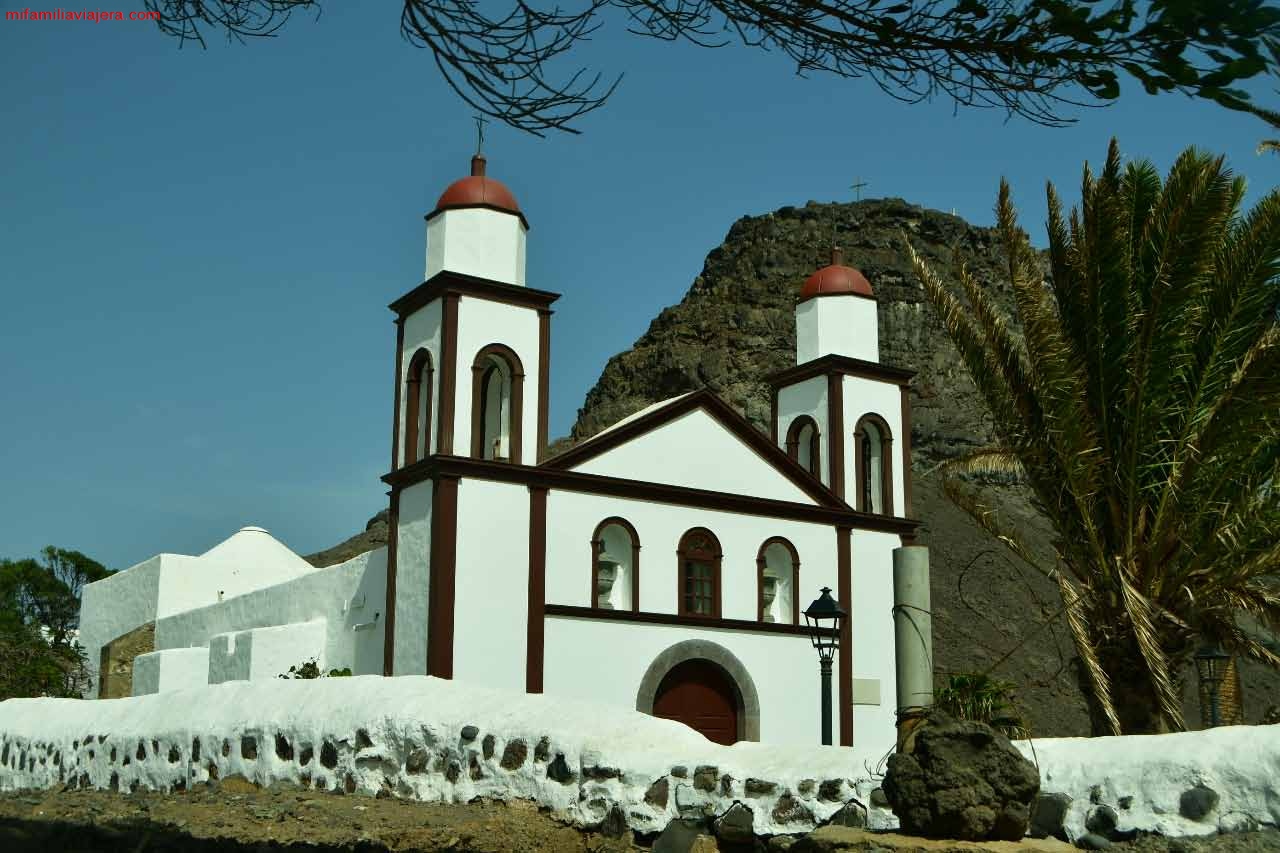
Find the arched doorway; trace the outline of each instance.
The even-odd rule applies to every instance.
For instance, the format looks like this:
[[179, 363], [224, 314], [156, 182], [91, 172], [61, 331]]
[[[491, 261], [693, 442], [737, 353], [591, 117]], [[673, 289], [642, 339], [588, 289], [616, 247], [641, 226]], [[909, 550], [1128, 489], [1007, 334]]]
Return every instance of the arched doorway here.
[[[760, 741], [760, 702], [754, 681], [744, 665], [730, 650], [712, 641], [698, 639], [678, 642], [663, 650], [650, 664], [641, 680], [637, 693], [636, 709], [644, 713], [679, 720], [706, 734], [701, 725], [690, 722], [680, 713], [665, 712], [659, 705], [660, 697], [666, 696], [665, 703], [673, 703], [680, 712], [680, 706], [689, 702], [686, 691], [693, 691], [692, 687], [681, 687], [680, 692], [670, 695], [672, 690], [690, 681], [709, 685], [716, 697], [710, 700], [719, 703], [727, 696], [733, 712], [730, 721], [732, 736], [723, 742]], [[693, 664], [710, 668], [713, 672], [691, 668], [678, 673], [678, 669]]]
[[654, 716], [679, 721], [698, 731], [714, 743], [731, 744], [738, 740], [738, 707], [741, 703], [737, 695], [737, 689], [728, 675], [721, 667], [707, 660], [688, 660], [674, 666], [662, 680], [658, 688], [653, 707]]

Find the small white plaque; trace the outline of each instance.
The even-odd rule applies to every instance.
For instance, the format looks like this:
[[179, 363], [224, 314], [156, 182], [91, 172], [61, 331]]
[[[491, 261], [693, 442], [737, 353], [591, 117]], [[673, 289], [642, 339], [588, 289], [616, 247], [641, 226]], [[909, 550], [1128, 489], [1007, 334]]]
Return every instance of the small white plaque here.
[[865, 679], [853, 678], [852, 683], [852, 700], [854, 705], [873, 705], [877, 706], [881, 704], [880, 693], [880, 679]]

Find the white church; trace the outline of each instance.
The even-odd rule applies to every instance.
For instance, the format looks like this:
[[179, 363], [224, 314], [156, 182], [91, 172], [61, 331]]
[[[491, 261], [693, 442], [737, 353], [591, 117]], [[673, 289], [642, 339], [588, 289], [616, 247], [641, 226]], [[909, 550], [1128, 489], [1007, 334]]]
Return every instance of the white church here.
[[836, 257], [797, 288], [795, 366], [772, 375], [772, 435], [764, 435], [710, 391], [696, 391], [652, 405], [557, 456], [547, 456], [551, 318], [558, 295], [525, 283], [527, 219], [508, 188], [485, 174], [485, 159], [476, 156], [469, 175], [448, 186], [427, 218], [425, 280], [391, 304], [397, 334], [391, 456], [389, 544], [336, 566], [316, 569], [259, 527], [246, 527], [200, 556], [161, 554], [84, 588], [80, 633], [98, 684], [121, 639], [154, 629], [153, 649], [133, 658], [130, 690], [138, 695], [235, 680], [275, 678], [307, 660], [360, 674], [423, 675], [620, 706], [682, 721], [715, 741], [817, 744], [820, 730], [819, 667], [801, 612], [828, 586], [849, 615], [839, 633], [833, 669], [836, 744], [892, 747], [895, 727], [894, 550], [912, 541], [918, 522], [911, 519], [909, 372], [879, 364], [876, 299], [866, 278]]

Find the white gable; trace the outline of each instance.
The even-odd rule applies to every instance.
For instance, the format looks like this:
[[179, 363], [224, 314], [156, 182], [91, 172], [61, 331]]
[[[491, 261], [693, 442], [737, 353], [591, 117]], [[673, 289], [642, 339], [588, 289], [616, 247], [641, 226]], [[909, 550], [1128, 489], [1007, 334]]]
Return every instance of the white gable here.
[[576, 471], [585, 473], [797, 502], [813, 505], [817, 502], [704, 409], [697, 409], [572, 467]]

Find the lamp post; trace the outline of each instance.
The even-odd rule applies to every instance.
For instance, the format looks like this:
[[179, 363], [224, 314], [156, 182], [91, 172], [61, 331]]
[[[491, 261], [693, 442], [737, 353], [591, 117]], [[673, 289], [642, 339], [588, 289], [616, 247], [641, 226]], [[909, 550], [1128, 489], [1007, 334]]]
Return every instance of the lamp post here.
[[1195, 658], [1200, 684], [1209, 697], [1209, 727], [1221, 726], [1221, 716], [1219, 698], [1220, 687], [1226, 675], [1227, 664], [1231, 657], [1217, 643], [1208, 642], [1195, 653]]
[[812, 643], [819, 655], [821, 675], [821, 736], [823, 745], [832, 745], [832, 720], [831, 681], [832, 661], [838, 642], [841, 621], [847, 614], [830, 595], [830, 588], [823, 587], [819, 598], [813, 601], [804, 612]]

